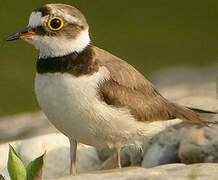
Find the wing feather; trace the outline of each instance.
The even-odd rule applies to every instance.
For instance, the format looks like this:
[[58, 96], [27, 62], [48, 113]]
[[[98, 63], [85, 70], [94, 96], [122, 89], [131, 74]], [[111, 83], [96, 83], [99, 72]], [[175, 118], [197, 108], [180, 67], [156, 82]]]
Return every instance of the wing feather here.
[[193, 123], [204, 125], [206, 124], [200, 119], [198, 114], [189, 109], [170, 102], [164, 98], [144, 76], [140, 73], [132, 66], [126, 62], [111, 54], [101, 49], [94, 47], [95, 53], [95, 57], [100, 66], [106, 67], [110, 73], [110, 79], [101, 84], [99, 90], [102, 98], [107, 104], [119, 107], [127, 107], [137, 120], [142, 121], [170, 120], [171, 119], [179, 118], [188, 122]]

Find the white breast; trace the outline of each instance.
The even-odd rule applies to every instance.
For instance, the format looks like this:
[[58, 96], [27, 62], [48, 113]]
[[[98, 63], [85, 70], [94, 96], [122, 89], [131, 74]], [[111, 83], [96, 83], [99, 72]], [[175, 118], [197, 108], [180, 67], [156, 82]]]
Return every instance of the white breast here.
[[76, 139], [77, 141], [94, 146], [119, 146], [132, 140], [130, 139], [137, 140], [145, 136], [149, 136], [158, 132], [163, 129], [168, 125], [179, 122], [177, 121], [160, 121], [151, 123], [147, 123], [136, 121], [126, 108], [118, 108], [110, 106], [99, 99], [98, 94], [98, 85], [110, 76], [106, 68], [101, 67], [100, 70], [92, 75], [86, 75], [78, 77], [74, 77], [73, 75], [65, 73], [55, 73], [37, 74], [35, 81], [35, 90], [39, 104], [49, 119], [59, 130], [70, 138]]

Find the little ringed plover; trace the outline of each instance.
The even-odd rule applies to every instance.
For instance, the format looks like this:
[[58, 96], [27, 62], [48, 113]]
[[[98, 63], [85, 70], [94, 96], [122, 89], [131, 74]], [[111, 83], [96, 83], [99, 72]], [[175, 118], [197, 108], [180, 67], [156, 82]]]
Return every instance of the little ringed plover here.
[[7, 41], [22, 39], [35, 46], [39, 51], [39, 55], [36, 64], [35, 91], [38, 102], [43, 111], [54, 126], [69, 138], [71, 153], [71, 173], [76, 175], [76, 155], [77, 143], [79, 142], [100, 148], [105, 147], [112, 147], [117, 149], [118, 153], [118, 167], [121, 167], [120, 156], [120, 149], [125, 145], [140, 142], [142, 139], [151, 137], [165, 128], [171, 125], [177, 124], [183, 121], [204, 126], [205, 124], [196, 113], [189, 109], [168, 101], [161, 95], [147, 79], [132, 66], [125, 61], [104, 50], [94, 46], [91, 42], [89, 34], [89, 26], [83, 14], [77, 8], [64, 4], [48, 4], [37, 9], [31, 13], [28, 26], [21, 31], [8, 37]]

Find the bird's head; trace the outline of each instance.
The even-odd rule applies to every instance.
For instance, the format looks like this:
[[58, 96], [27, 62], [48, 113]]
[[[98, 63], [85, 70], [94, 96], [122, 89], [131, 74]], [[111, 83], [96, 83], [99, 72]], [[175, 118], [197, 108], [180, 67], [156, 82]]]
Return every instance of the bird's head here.
[[66, 55], [70, 53], [76, 52], [80, 52], [89, 45], [90, 41], [89, 34], [89, 28], [86, 19], [80, 11], [74, 7], [68, 5], [60, 4], [49, 4], [37, 9], [31, 13], [28, 26], [26, 28], [19, 32], [10, 36], [5, 40], [10, 41], [22, 39], [34, 45], [36, 49], [40, 50], [40, 58], [53, 57], [57, 57]]

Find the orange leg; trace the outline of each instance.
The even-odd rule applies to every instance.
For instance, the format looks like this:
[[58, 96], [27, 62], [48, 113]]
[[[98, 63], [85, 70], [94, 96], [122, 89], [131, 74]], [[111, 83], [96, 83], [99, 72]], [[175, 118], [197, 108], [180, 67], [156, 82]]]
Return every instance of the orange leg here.
[[117, 166], [118, 168], [122, 168], [121, 161], [121, 148], [118, 148], [117, 151]]
[[70, 153], [71, 163], [70, 174], [74, 176], [77, 174], [77, 170], [76, 159], [77, 143], [77, 141], [75, 140], [70, 140]]

